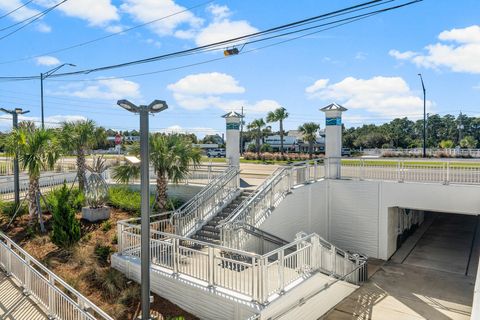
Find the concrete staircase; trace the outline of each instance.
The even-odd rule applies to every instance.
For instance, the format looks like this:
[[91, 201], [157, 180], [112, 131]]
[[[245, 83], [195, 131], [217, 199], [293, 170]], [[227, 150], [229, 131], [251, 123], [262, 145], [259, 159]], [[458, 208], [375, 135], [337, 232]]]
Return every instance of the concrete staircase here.
[[236, 198], [229, 204], [224, 209], [211, 219], [199, 230], [195, 234], [191, 236], [191, 238], [197, 240], [214, 244], [220, 244], [220, 229], [217, 227], [220, 222], [226, 218], [246, 199], [254, 192], [254, 190], [242, 189], [240, 195]]

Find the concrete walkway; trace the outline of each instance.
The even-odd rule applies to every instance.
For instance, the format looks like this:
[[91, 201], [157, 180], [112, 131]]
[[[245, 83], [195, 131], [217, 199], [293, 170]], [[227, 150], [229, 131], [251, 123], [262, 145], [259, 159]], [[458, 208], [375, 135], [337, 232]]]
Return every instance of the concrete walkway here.
[[419, 229], [410, 237], [390, 260], [377, 267], [377, 271], [369, 281], [338, 305], [327, 315], [321, 319], [338, 320], [350, 319], [397, 320], [418, 320], [422, 319], [433, 320], [466, 320], [470, 319], [476, 268], [479, 259], [480, 233], [478, 225], [478, 217], [461, 215], [435, 213], [432, 220], [427, 219], [425, 227]]
[[48, 318], [44, 312], [38, 306], [35, 301], [28, 296], [23, 294], [22, 290], [12, 278], [6, 276], [0, 269], [0, 319], [11, 320], [43, 320]]

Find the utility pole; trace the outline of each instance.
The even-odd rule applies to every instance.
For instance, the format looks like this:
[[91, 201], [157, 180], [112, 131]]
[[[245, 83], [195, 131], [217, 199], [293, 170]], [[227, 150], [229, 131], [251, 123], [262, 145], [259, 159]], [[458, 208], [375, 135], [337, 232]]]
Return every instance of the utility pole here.
[[242, 116], [240, 124], [240, 154], [243, 155], [243, 135], [244, 113], [244, 108], [242, 105], [241, 110], [241, 116]]
[[426, 158], [426, 91], [422, 75], [420, 72], [418, 75], [420, 78], [422, 86], [423, 92], [423, 158]]
[[[17, 153], [15, 153], [14, 158], [14, 188], [15, 206], [17, 209], [20, 204], [20, 200], [19, 179], [19, 166], [18, 157]], [[28, 110], [24, 111], [20, 108], [16, 108], [13, 110], [8, 110], [0, 107], [0, 111], [7, 113], [12, 115], [13, 125], [12, 124], [13, 129], [19, 128], [18, 127], [18, 115], [25, 114], [29, 112]]]
[[459, 119], [459, 123], [457, 128], [458, 128], [459, 131], [459, 135], [458, 142], [460, 146], [460, 142], [463, 138], [463, 132], [464, 126], [462, 120], [462, 112], [460, 111]]
[[44, 121], [44, 88], [43, 81], [61, 68], [66, 65], [75, 67], [76, 65], [69, 63], [64, 63], [44, 73], [40, 73], [40, 86], [41, 94], [40, 92], [41, 104], [41, 126], [43, 130], [45, 128]]

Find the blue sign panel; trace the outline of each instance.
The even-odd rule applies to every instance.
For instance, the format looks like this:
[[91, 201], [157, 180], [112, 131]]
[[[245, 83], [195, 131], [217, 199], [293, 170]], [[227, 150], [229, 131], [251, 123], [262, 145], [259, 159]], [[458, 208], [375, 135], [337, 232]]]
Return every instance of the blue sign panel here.
[[229, 130], [239, 130], [239, 128], [240, 124], [238, 123], [227, 123], [226, 125], [226, 129]]
[[340, 125], [342, 124], [341, 119], [341, 117], [329, 118], [327, 116], [326, 121], [326, 126], [331, 126]]

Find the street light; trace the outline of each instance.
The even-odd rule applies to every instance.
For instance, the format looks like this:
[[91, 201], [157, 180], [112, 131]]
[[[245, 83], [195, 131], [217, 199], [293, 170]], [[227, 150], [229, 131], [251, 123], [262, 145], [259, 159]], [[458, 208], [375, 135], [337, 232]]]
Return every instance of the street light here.
[[426, 158], [426, 91], [422, 75], [420, 72], [418, 75], [420, 78], [422, 86], [423, 92], [423, 136], [423, 158]]
[[[15, 203], [16, 209], [20, 205], [20, 201], [19, 180], [19, 166], [17, 154], [15, 152], [14, 163], [14, 185]], [[24, 111], [20, 108], [16, 108], [13, 110], [8, 110], [4, 108], [0, 108], [0, 111], [7, 113], [12, 115], [13, 125], [12, 124], [13, 129], [18, 128], [18, 115], [20, 115], [28, 113], [30, 111]]]
[[127, 100], [118, 100], [117, 104], [128, 111], [135, 113], [139, 113], [140, 117], [140, 157], [141, 161], [140, 165], [141, 193], [141, 293], [142, 315], [142, 320], [146, 320], [150, 319], [150, 231], [150, 208], [149, 177], [149, 130], [148, 113], [158, 113], [167, 109], [168, 107], [166, 102], [161, 100], [155, 100], [148, 105], [136, 105]]
[[44, 128], [44, 107], [43, 80], [47, 78], [64, 66], [68, 65], [69, 66], [76, 67], [76, 65], [69, 63], [64, 63], [44, 73], [40, 73], [40, 79], [41, 99], [41, 125], [43, 130]]

